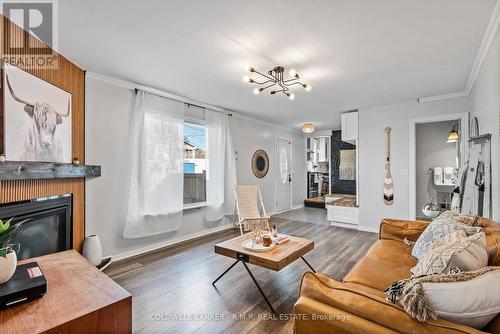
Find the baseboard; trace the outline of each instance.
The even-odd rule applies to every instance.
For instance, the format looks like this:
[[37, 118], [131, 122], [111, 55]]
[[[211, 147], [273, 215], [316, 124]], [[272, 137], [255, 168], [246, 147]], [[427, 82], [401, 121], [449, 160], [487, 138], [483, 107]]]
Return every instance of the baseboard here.
[[379, 228], [377, 227], [360, 226], [359, 226], [358, 225], [358, 230], [368, 232], [374, 233], [378, 234], [379, 232]]
[[291, 210], [295, 210], [300, 209], [305, 207], [303, 203], [301, 204], [299, 204], [292, 207]]
[[121, 261], [129, 258], [159, 250], [163, 248], [169, 247], [189, 241], [193, 241], [193, 240], [223, 231], [229, 229], [233, 228], [233, 224], [227, 224], [229, 225], [224, 225], [210, 229], [187, 235], [177, 238], [166, 240], [162, 242], [151, 245], [115, 255], [111, 257], [111, 262]]
[[359, 226], [356, 224], [344, 223], [340, 222], [330, 221], [330, 225], [335, 227], [339, 227], [351, 229], [359, 229]]

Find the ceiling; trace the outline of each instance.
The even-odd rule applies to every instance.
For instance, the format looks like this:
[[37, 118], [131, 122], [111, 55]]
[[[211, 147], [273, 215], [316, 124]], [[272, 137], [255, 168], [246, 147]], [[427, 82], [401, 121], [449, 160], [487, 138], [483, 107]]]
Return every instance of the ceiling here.
[[[496, 0], [313, 0], [249, 1], [227, 0], [151, 0], [147, 1], [127, 0], [59, 0], [59, 48], [60, 52], [87, 70], [164, 90], [288, 127], [298, 129], [303, 122], [314, 122], [319, 129], [338, 128], [340, 124], [340, 112], [368, 106], [386, 104], [426, 96], [463, 91]], [[296, 69], [304, 80], [313, 86], [309, 93], [298, 87], [295, 101], [290, 101], [283, 95], [272, 96], [268, 94], [253, 95], [251, 86], [242, 82], [244, 64], [250, 64], [264, 72], [278, 65]]]

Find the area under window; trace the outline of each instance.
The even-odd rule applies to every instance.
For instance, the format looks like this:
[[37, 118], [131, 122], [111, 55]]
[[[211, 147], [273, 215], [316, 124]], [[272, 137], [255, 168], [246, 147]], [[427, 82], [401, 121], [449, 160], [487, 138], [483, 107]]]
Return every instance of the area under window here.
[[187, 206], [198, 204], [206, 202], [206, 173], [208, 164], [207, 155], [207, 128], [203, 125], [185, 122], [184, 125], [184, 205]]

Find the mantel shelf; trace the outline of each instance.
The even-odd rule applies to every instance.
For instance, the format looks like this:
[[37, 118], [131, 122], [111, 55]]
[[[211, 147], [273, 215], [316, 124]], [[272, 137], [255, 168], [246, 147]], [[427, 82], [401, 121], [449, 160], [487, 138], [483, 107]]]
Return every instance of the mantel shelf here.
[[101, 166], [85, 165], [76, 165], [68, 163], [35, 162], [19, 162], [9, 161], [7, 162], [0, 162], [0, 181], [15, 180], [46, 179], [56, 179], [79, 178], [97, 177], [101, 176]]

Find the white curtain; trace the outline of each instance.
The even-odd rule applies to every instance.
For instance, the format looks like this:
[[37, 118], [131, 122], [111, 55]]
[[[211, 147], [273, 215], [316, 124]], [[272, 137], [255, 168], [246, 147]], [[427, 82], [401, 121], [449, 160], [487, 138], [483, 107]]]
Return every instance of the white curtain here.
[[236, 184], [236, 174], [234, 152], [227, 114], [221, 112], [205, 109], [205, 120], [207, 125], [208, 141], [208, 153], [207, 188], [207, 198], [206, 221], [218, 221], [232, 214], [234, 197], [233, 191]]
[[182, 222], [183, 204], [183, 192], [184, 178], [183, 174], [184, 104], [179, 102], [156, 96], [139, 90], [136, 95], [136, 103], [131, 118], [129, 150], [130, 170], [129, 168], [130, 183], [128, 197], [128, 207], [125, 226], [123, 234], [126, 239], [145, 237], [160, 234], [178, 229]]

